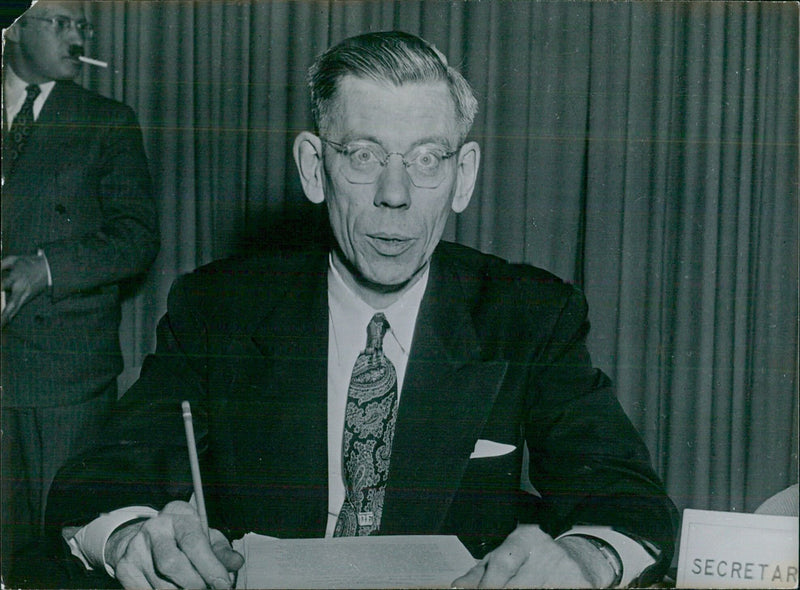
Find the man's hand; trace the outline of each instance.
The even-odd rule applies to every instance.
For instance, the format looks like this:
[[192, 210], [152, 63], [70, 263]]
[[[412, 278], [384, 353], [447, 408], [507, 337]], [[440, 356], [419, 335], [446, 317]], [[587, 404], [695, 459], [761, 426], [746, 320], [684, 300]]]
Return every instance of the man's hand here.
[[[519, 525], [498, 548], [488, 554], [463, 576], [453, 581], [453, 586], [459, 588], [601, 588], [613, 583], [613, 571], [602, 567], [602, 556], [599, 562], [592, 559], [591, 548], [578, 545], [572, 537], [565, 537], [571, 541], [564, 544], [555, 541], [536, 525]], [[591, 559], [584, 559], [584, 555], [588, 555]]]
[[220, 531], [211, 528], [208, 538], [204, 533], [197, 513], [193, 506], [185, 502], [171, 502], [155, 517], [120, 528], [112, 534], [107, 543], [105, 553], [106, 562], [114, 568], [117, 580], [126, 588], [208, 588], [223, 589], [232, 587], [235, 572], [243, 565], [244, 558], [233, 549]]
[[16, 315], [23, 305], [43, 292], [48, 287], [48, 273], [47, 262], [44, 256], [8, 256], [0, 262], [2, 270], [2, 289], [5, 293], [6, 301], [0, 317], [0, 321], [3, 327]]

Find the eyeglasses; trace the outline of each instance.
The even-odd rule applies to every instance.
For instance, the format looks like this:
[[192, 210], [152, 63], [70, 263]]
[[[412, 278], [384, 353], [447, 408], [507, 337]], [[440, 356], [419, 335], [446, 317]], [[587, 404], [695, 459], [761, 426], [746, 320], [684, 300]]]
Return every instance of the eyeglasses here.
[[418, 146], [404, 154], [397, 152], [388, 152], [381, 146], [372, 142], [358, 141], [342, 144], [321, 138], [323, 142], [329, 145], [345, 158], [341, 168], [344, 177], [352, 184], [372, 184], [377, 181], [392, 154], [400, 156], [404, 166], [413, 184], [419, 188], [435, 189], [443, 182], [447, 170], [443, 163], [457, 153], [459, 150], [449, 150], [443, 146], [429, 144]]
[[79, 34], [85, 39], [91, 39], [94, 35], [95, 29], [86, 19], [75, 20], [65, 16], [43, 17], [31, 16], [26, 16], [25, 19], [30, 19], [42, 21], [50, 23], [53, 30], [57, 35], [64, 35], [73, 25]]

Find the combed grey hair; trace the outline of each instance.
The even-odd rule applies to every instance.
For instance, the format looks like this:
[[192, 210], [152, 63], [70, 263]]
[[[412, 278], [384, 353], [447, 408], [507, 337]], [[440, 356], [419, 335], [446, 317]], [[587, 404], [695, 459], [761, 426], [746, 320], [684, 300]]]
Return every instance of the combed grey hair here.
[[308, 82], [311, 90], [312, 114], [317, 132], [325, 132], [329, 127], [340, 80], [347, 75], [398, 85], [406, 83], [443, 81], [447, 83], [455, 108], [456, 120], [461, 143], [465, 139], [473, 123], [477, 108], [477, 101], [470, 85], [456, 69], [448, 65], [446, 57], [431, 44], [417, 36], [398, 31], [384, 31], [368, 33], [346, 39], [323, 53], [312, 65], [308, 73]]

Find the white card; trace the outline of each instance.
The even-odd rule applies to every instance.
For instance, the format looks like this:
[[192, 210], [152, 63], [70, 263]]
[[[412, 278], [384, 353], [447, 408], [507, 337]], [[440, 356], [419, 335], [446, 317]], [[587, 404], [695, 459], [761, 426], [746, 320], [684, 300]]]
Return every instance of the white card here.
[[798, 588], [798, 517], [792, 517], [685, 509], [682, 523], [676, 588]]

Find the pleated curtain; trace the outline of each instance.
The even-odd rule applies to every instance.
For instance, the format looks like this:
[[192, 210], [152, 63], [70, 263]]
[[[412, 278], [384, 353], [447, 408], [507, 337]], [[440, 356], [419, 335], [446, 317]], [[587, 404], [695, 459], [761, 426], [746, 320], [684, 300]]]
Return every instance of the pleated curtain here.
[[126, 302], [122, 334], [127, 370], [121, 384], [128, 385], [153, 345], [155, 323], [164, 312], [167, 292], [175, 277], [209, 261], [248, 249], [301, 242], [325, 212], [305, 204], [290, 152], [294, 135], [310, 125], [305, 71], [315, 56], [346, 36], [372, 30], [400, 29], [419, 34], [437, 45], [475, 86], [481, 106], [472, 136], [483, 148], [482, 167], [472, 205], [448, 225], [445, 237], [512, 260], [544, 267], [584, 289], [590, 305], [590, 347], [595, 363], [613, 378], [623, 405], [645, 440], [678, 508], [751, 511], [769, 495], [798, 480], [798, 4], [789, 2], [571, 2], [398, 0], [114, 1], [86, 3], [99, 35], [88, 53], [111, 62], [108, 70], [86, 68], [85, 85], [134, 106], [142, 125], [161, 212], [162, 251], [151, 273]]

